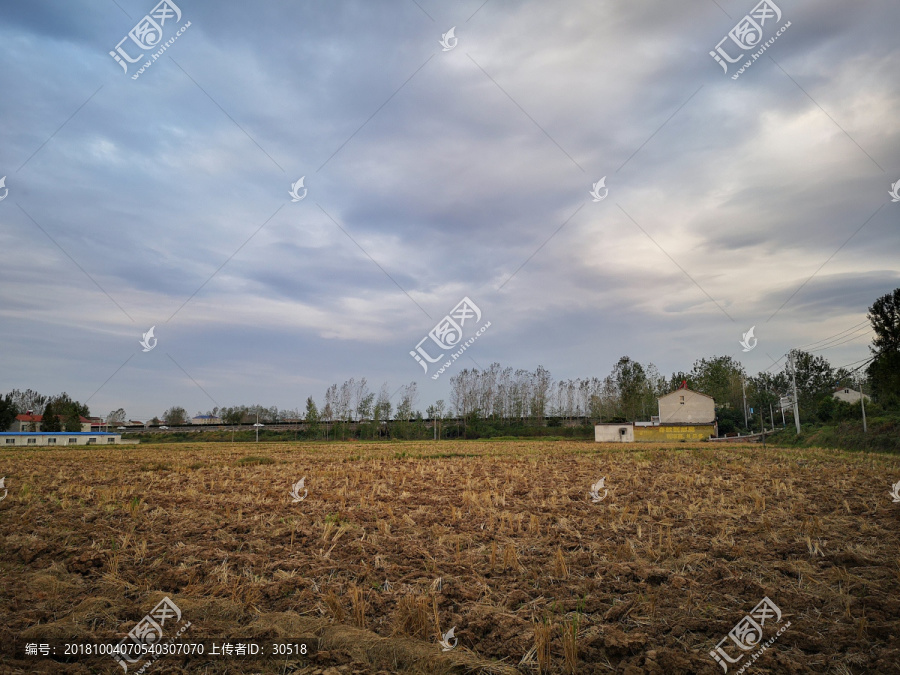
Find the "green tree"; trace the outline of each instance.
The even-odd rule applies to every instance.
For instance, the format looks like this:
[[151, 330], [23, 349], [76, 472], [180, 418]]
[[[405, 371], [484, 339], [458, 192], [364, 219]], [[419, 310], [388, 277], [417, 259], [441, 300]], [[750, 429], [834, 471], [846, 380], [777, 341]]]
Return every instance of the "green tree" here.
[[358, 419], [361, 421], [365, 419], [371, 419], [375, 398], [375, 394], [370, 392], [364, 395], [359, 401], [357, 405], [357, 411]]
[[[712, 397], [717, 408], [729, 408], [733, 410], [743, 411], [743, 399], [742, 382], [746, 377], [743, 366], [730, 356], [714, 356], [710, 359], [702, 358], [694, 362], [689, 380], [695, 390]], [[741, 412], [741, 422], [743, 422], [743, 412]]]
[[[816, 415], [819, 400], [824, 396], [831, 396], [835, 387], [836, 377], [834, 370], [826, 359], [801, 350], [792, 350], [791, 354], [796, 372], [796, 386], [801, 420], [808, 419]], [[790, 378], [789, 363], [785, 367], [785, 377]]]
[[187, 411], [182, 407], [174, 406], [165, 411], [164, 418], [166, 425], [177, 426], [186, 424]]
[[75, 408], [70, 408], [64, 417], [64, 431], [71, 432], [78, 432], [82, 431], [81, 416]]
[[308, 435], [314, 438], [318, 435], [319, 412], [314, 400], [311, 396], [308, 397], [306, 402], [305, 419]]
[[[383, 432], [382, 426], [387, 424], [391, 417], [392, 405], [389, 392], [386, 384], [383, 384], [374, 406], [373, 417], [373, 439], [376, 435], [381, 436]], [[387, 431], [389, 434], [389, 427]]]
[[418, 398], [417, 391], [417, 383], [413, 381], [408, 385], [401, 388], [401, 399], [396, 408], [395, 419], [405, 422], [411, 421], [415, 414], [415, 406]]
[[871, 348], [874, 357], [868, 367], [867, 372], [872, 393], [876, 401], [883, 406], [889, 408], [900, 408], [900, 287], [877, 299], [869, 309], [868, 316], [875, 334]]
[[72, 399], [65, 391], [57, 396], [51, 399], [58, 414], [68, 415], [69, 414], [74, 414], [85, 417], [89, 417], [90, 413], [88, 406]]
[[240, 424], [244, 417], [246, 410], [242, 407], [235, 406], [223, 409], [221, 412], [221, 418], [224, 423], [232, 426]]
[[[755, 409], [752, 415], [754, 422], [759, 423], [759, 417], [761, 411], [767, 429], [774, 423], [774, 413], [782, 396], [788, 393], [787, 379], [783, 373], [774, 374], [762, 372], [747, 379], [747, 397], [748, 407]], [[755, 423], [750, 425], [756, 427]]]
[[52, 400], [45, 405], [42, 419], [41, 430], [45, 432], [60, 432], [63, 430], [61, 421]]
[[11, 395], [8, 394], [0, 398], [0, 430], [5, 431], [11, 428], [17, 415], [19, 414], [15, 403]]
[[630, 421], [636, 420], [646, 412], [646, 393], [648, 389], [648, 382], [644, 368], [640, 363], [631, 359], [627, 356], [623, 356], [619, 360], [613, 370], [613, 375], [619, 394], [619, 408], [621, 415]]

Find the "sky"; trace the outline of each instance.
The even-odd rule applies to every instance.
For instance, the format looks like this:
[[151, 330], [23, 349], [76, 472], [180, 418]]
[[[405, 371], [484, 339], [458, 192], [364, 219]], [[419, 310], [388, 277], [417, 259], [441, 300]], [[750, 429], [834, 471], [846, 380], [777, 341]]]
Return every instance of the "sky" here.
[[704, 356], [731, 355], [752, 374], [780, 366], [791, 348], [835, 344], [817, 353], [839, 367], [869, 355], [865, 312], [876, 298], [900, 286], [900, 205], [889, 192], [900, 179], [898, 2], [694, 0], [683, 2], [480, 0], [309, 0], [245, 2], [13, 2], [0, 23], [0, 300], [0, 392], [30, 387], [48, 395], [65, 391], [101, 415], [122, 406], [130, 418], [145, 420], [176, 404], [192, 413], [243, 403], [298, 409], [333, 383], [364, 376], [372, 389], [418, 383], [420, 409], [449, 394], [451, 376], [468, 367], [547, 368], [555, 378], [605, 377], [623, 354], [670, 375]]

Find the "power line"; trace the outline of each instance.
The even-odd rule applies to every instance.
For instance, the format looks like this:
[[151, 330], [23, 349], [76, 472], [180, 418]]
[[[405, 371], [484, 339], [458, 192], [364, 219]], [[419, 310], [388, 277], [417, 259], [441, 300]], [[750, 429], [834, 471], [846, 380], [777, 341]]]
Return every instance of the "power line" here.
[[851, 366], [862, 361], [863, 363], [850, 371], [851, 374], [859, 370], [877, 357], [872, 356], [867, 358], [858, 360], [842, 366], [835, 368], [837, 370]]
[[[838, 342], [814, 349], [807, 351], [811, 352], [815, 352], [822, 351], [851, 342], [860, 338], [861, 337], [867, 337], [866, 333], [859, 335], [855, 335], [847, 339]], [[868, 332], [872, 329], [867, 327], [868, 328], [863, 329]]]
[[787, 354], [780, 356], [772, 365], [771, 365], [762, 372], [767, 372], [779, 364], [782, 359], [786, 358]]
[[[817, 351], [821, 351], [847, 343], [857, 339], [863, 336], [856, 336], [846, 340], [818, 349], [808, 351], [807, 353], [812, 353]], [[786, 354], [780, 357], [772, 364], [763, 371], [761, 372], [769, 372], [773, 368], [778, 366], [782, 359], [786, 358], [790, 355]], [[866, 358], [846, 364], [851, 365], [865, 361], [867, 362], [872, 360], [874, 357], [866, 359]], [[836, 368], [843, 368], [847, 366], [841, 366]], [[796, 348], [796, 351], [800, 351], [800, 348]], [[791, 351], [795, 351], [793, 348]]]
[[804, 345], [796, 348], [799, 349], [804, 349], [816, 345], [820, 343], [827, 342], [835, 338], [841, 337], [847, 333], [855, 330], [864, 325], [869, 323], [868, 319], [854, 326], [829, 337]]

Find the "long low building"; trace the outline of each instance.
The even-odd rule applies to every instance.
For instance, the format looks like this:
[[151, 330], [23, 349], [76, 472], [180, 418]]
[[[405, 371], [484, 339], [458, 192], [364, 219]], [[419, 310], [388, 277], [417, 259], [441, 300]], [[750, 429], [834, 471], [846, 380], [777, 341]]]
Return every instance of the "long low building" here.
[[717, 427], [716, 423], [708, 424], [688, 424], [634, 423], [611, 423], [595, 425], [595, 442], [617, 442], [624, 443], [648, 441], [652, 442], [677, 441], [703, 441], [717, 435]]
[[111, 445], [138, 444], [139, 440], [122, 440], [120, 433], [91, 432], [1, 432], [0, 437], [0, 447], [16, 446], [21, 447], [32, 446]]

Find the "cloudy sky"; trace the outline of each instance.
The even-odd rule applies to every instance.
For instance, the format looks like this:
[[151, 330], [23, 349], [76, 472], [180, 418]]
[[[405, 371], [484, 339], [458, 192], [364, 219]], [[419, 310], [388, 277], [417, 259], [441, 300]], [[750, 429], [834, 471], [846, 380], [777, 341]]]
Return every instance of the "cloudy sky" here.
[[[556, 378], [604, 376], [624, 354], [671, 374], [703, 356], [731, 354], [755, 374], [787, 352], [860, 325], [871, 302], [900, 285], [900, 207], [888, 193], [900, 176], [899, 3], [778, 0], [778, 12], [743, 0], [514, 2], [510, 0], [266, 0], [261, 3], [177, 1], [177, 10], [145, 0], [66, 2], [9, 3], [0, 26], [0, 175], [6, 175], [0, 216], [0, 391], [30, 387], [47, 394], [65, 390], [100, 415], [120, 406], [140, 420], [179, 404], [191, 412], [247, 402], [299, 408], [310, 393], [320, 400], [328, 384], [365, 376], [373, 387], [419, 382], [420, 407], [449, 394], [449, 378], [461, 368], [498, 362], [517, 368], [547, 367]], [[432, 357], [451, 354], [427, 336], [465, 296], [482, 312], [461, 325], [465, 341], [487, 322], [491, 325], [437, 381], [410, 354], [418, 345]], [[869, 335], [864, 329], [822, 353], [836, 366], [865, 358]], [[748, 50], [727, 36], [756, 42], [757, 30], [739, 31], [749, 13], [764, 35]], [[738, 342], [752, 325], [759, 344], [746, 354]], [[710, 54], [718, 46], [733, 60], [726, 73]], [[152, 325], [157, 346], [145, 353], [138, 341]]]

